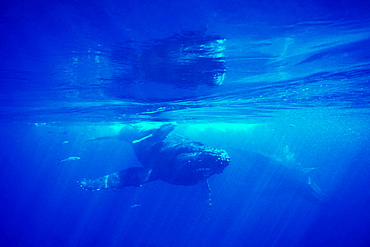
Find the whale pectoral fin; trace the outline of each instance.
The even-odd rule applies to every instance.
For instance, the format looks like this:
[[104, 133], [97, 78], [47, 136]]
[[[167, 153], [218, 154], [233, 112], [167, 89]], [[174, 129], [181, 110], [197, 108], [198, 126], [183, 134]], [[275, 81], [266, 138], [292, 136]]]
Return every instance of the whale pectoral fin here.
[[153, 136], [153, 134], [150, 134], [142, 138], [137, 140], [133, 140], [132, 142], [133, 144], [138, 143], [149, 138]]
[[145, 183], [156, 180], [151, 177], [151, 170], [145, 168], [139, 167], [133, 167], [118, 172], [107, 175], [94, 179], [83, 179], [77, 182], [80, 187], [87, 190], [97, 191], [103, 189], [111, 189], [115, 190], [121, 188], [131, 186], [140, 186]]
[[105, 175], [105, 176], [94, 179], [87, 179], [85, 178], [80, 181], [77, 181], [77, 182], [81, 188], [88, 190], [92, 190], [92, 191], [111, 188], [114, 189], [118, 188], [120, 183], [120, 179], [118, 173], [112, 173], [114, 174]]

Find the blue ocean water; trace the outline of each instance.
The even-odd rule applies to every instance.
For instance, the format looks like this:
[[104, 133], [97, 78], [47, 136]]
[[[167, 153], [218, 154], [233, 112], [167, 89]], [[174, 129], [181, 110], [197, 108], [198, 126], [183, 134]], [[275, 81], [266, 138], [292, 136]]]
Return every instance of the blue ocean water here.
[[[211, 246], [370, 246], [370, 191], [369, 117], [370, 89], [370, 3], [366, 1], [238, 1], [153, 0], [123, 1], [3, 1], [0, 6], [0, 78], [0, 86], [1, 233], [1, 246], [130, 246], [134, 247]], [[140, 164], [127, 143], [116, 140], [84, 143], [89, 139], [118, 133], [123, 124], [177, 122], [175, 132], [210, 146], [224, 149], [231, 155], [231, 164], [221, 174], [210, 177], [212, 207], [205, 200], [201, 185], [179, 186], [157, 181], [138, 187], [91, 192], [80, 189], [75, 181], [85, 178], [94, 178]], [[264, 170], [258, 162], [264, 159], [250, 160], [246, 152], [255, 152], [285, 164], [293, 164], [302, 168], [316, 168], [309, 174], [325, 196], [325, 204], [311, 200], [298, 191], [300, 184], [291, 183], [287, 174]], [[75, 160], [59, 162], [69, 157], [80, 157]], [[260, 193], [266, 187], [273, 189], [268, 193]]]

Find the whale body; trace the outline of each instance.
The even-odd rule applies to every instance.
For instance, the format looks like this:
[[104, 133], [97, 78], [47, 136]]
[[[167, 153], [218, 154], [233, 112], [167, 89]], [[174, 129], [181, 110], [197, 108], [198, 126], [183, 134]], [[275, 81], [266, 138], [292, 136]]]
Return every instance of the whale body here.
[[[78, 182], [79, 186], [84, 189], [90, 190], [113, 189], [117, 189], [129, 186], [140, 186], [148, 182], [157, 180], [161, 180], [171, 184], [180, 185], [193, 185], [204, 181], [212, 175], [221, 173], [230, 163], [230, 157], [224, 150], [209, 147], [199, 142], [195, 142], [177, 134], [171, 133], [176, 126], [174, 123], [167, 123], [158, 127], [145, 129], [135, 125], [125, 126], [123, 132], [127, 134], [126, 138], [122, 134], [122, 130], [118, 136], [120, 139], [130, 143], [142, 167], [133, 167], [94, 179], [84, 179]], [[93, 140], [109, 139], [110, 138], [98, 138]]]

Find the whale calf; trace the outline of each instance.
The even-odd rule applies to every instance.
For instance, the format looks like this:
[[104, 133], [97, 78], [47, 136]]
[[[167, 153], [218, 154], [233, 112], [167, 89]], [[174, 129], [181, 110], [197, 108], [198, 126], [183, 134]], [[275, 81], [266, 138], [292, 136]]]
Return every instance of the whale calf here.
[[96, 138], [89, 141], [104, 140], [114, 138], [130, 143], [142, 167], [131, 167], [117, 172], [93, 179], [83, 179], [77, 182], [81, 188], [88, 190], [117, 189], [129, 186], [139, 186], [152, 181], [161, 180], [171, 184], [180, 185], [194, 185], [204, 181], [212, 175], [221, 173], [230, 163], [230, 158], [225, 150], [209, 147], [199, 142], [195, 142], [175, 133], [171, 133], [176, 127], [176, 123], [167, 123], [151, 128], [143, 128], [142, 126], [134, 125], [124, 126], [118, 135], [114, 136]]

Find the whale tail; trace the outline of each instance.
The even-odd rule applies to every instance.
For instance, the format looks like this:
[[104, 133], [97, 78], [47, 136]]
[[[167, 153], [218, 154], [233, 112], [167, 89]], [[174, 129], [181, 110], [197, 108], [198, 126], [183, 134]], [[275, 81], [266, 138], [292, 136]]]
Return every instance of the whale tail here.
[[82, 188], [86, 190], [97, 191], [103, 189], [112, 189], [114, 190], [130, 186], [140, 186], [148, 182], [156, 180], [151, 175], [151, 170], [146, 168], [138, 167], [132, 167], [127, 169], [114, 173], [93, 179], [82, 179], [81, 181], [77, 181], [78, 185]]

